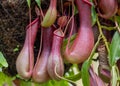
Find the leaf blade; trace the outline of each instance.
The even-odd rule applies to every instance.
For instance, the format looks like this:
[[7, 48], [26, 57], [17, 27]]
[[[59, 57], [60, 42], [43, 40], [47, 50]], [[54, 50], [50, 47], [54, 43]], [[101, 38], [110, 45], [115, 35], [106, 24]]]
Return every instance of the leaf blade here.
[[27, 0], [28, 7], [30, 8], [31, 2], [31, 0]]
[[97, 14], [95, 10], [95, 7], [93, 6], [92, 5], [91, 10], [92, 21], [92, 25], [96, 25], [95, 24], [97, 21]]
[[112, 86], [119, 86], [117, 84], [119, 76], [118, 77], [119, 72], [117, 72], [116, 66], [112, 66], [111, 74], [112, 76], [111, 82]]
[[8, 76], [2, 72], [0, 72], [0, 86], [4, 86], [4, 84], [7, 84], [8, 86], [12, 86], [12, 82], [13, 78]]
[[41, 5], [41, 0], [35, 0], [35, 1], [39, 7], [40, 9]]
[[116, 31], [114, 35], [110, 46], [110, 49], [109, 58], [110, 56], [109, 60], [109, 64], [112, 66], [114, 66], [116, 63], [119, 58], [120, 60], [120, 34]]
[[5, 58], [2, 53], [1, 51], [0, 53], [0, 61], [1, 67], [8, 67], [8, 64]]
[[87, 59], [82, 66], [81, 72], [82, 74], [81, 75], [82, 81], [84, 86], [90, 86], [89, 73], [88, 72], [90, 65], [89, 61]]

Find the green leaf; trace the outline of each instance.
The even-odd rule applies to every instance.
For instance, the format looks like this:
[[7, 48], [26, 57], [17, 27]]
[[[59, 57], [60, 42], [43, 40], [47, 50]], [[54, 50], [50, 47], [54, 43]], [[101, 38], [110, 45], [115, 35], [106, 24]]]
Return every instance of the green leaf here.
[[1, 51], [0, 53], [0, 63], [1, 67], [8, 67], [8, 64], [5, 58], [2, 53]]
[[109, 55], [110, 59], [109, 57], [109, 63], [111, 66], [115, 65], [117, 61], [120, 57], [120, 34], [116, 31], [113, 37], [110, 47], [110, 51]]
[[84, 86], [90, 86], [89, 75], [89, 71], [88, 73], [90, 65], [90, 61], [87, 60], [83, 63], [81, 71], [82, 75], [81, 73], [82, 81]]
[[20, 82], [20, 86], [32, 86], [32, 82], [31, 81], [27, 81], [21, 80]]
[[19, 51], [19, 47], [21, 46], [17, 45], [13, 50], [13, 52], [15, 52]]
[[[57, 81], [54, 80], [54, 84], [51, 86], [69, 86], [68, 82], [63, 80]], [[52, 81], [53, 81], [53, 80], [52, 79]], [[48, 84], [48, 86], [49, 86], [49, 85]]]
[[79, 80], [81, 77], [81, 73], [79, 69], [77, 64], [73, 64], [68, 71], [68, 72], [65, 73], [65, 78], [70, 80], [75, 81]]
[[96, 23], [97, 19], [96, 10], [95, 12], [95, 7], [93, 5], [91, 8], [92, 15], [91, 13], [92, 17], [92, 25], [94, 25]]
[[116, 66], [112, 66], [111, 74], [112, 76], [111, 80], [112, 84], [111, 86], [119, 86], [117, 85], [119, 74], [118, 70]]
[[74, 14], [75, 16], [78, 12], [77, 8], [74, 4]]
[[2, 72], [0, 72], [0, 86], [4, 86], [6, 83], [7, 85], [6, 86], [12, 86], [12, 82], [13, 78], [8, 76]]
[[58, 81], [52, 80], [48, 80], [50, 81], [40, 84], [41, 83], [36, 83], [29, 81], [20, 80], [20, 86], [69, 86], [69, 83], [67, 81], [63, 80]]
[[31, 2], [31, 0], [27, 0], [28, 7], [30, 8]]
[[91, 53], [91, 54], [87, 60], [83, 63], [81, 71], [81, 75], [82, 81], [84, 86], [90, 86], [90, 78], [89, 80], [90, 75], [89, 77], [89, 72], [88, 72], [91, 64], [92, 62], [92, 58], [94, 57], [95, 53], [95, 51], [100, 40], [100, 38], [98, 38], [98, 40], [95, 45]]
[[115, 18], [119, 25], [120, 27], [120, 16], [115, 16]]
[[40, 9], [41, 4], [41, 0], [35, 0], [37, 4], [39, 7]]

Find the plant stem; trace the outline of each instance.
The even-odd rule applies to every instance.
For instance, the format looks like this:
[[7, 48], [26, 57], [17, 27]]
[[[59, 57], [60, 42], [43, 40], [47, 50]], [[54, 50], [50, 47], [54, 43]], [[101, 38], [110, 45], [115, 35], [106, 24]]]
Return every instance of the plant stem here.
[[98, 19], [98, 16], [97, 18], [97, 22], [99, 31], [102, 38], [104, 42], [108, 53], [110, 53], [109, 47], [107, 41], [107, 40], [103, 33], [102, 28]]
[[119, 33], [120, 33], [120, 28], [116, 19], [116, 17], [114, 17], [116, 27]]
[[96, 50], [99, 43], [101, 39], [102, 35], [100, 34], [98, 37], [98, 39], [94, 46], [90, 55], [88, 59], [88, 61], [92, 58]]
[[102, 28], [109, 31], [116, 30], [116, 27], [110, 27], [101, 25], [101, 29]]
[[72, 22], [71, 29], [68, 39], [68, 44], [66, 46], [67, 50], [69, 48], [71, 36], [72, 36], [73, 29], [75, 29], [74, 26], [74, 5], [72, 0], [72, 9], [73, 7], [72, 14], [71, 20]]
[[73, 81], [66, 78], [62, 77], [58, 74], [56, 70], [58, 70], [56, 68], [58, 67], [56, 66], [60, 64], [56, 64], [55, 67], [54, 71], [55, 71], [56, 76], [63, 80], [68, 81], [68, 82], [74, 84], [75, 85], [77, 84]]

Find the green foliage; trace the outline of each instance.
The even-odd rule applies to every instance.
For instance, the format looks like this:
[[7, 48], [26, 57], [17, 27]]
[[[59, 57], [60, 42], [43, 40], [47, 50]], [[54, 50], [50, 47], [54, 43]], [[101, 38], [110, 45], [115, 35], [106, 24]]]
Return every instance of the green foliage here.
[[109, 57], [110, 57], [109, 60], [109, 64], [112, 66], [114, 66], [119, 58], [120, 58], [120, 34], [116, 31], [114, 35], [110, 46], [110, 50]]
[[5, 58], [2, 53], [1, 51], [0, 53], [0, 68], [4, 67], [8, 67], [8, 64]]
[[21, 46], [17, 45], [13, 50], [15, 52], [19, 51], [19, 47]]
[[93, 25], [96, 23], [97, 19], [97, 14], [95, 10], [95, 7], [93, 3], [93, 0], [90, 0], [91, 4], [92, 4], [91, 9], [92, 22], [92, 26]]
[[10, 77], [5, 74], [2, 72], [2, 68], [5, 67], [5, 68], [8, 67], [8, 64], [5, 58], [2, 53], [1, 51], [0, 53], [0, 70], [1, 68], [0, 75], [0, 86], [2, 86], [7, 85], [12, 86], [12, 81], [14, 78], [15, 77]]
[[115, 18], [119, 25], [120, 27], [120, 16], [115, 16]]
[[74, 4], [74, 14], [75, 16], [78, 12], [77, 8]]
[[91, 10], [92, 21], [92, 25], [94, 25], [96, 23], [97, 19], [96, 10], [95, 12], [95, 7], [93, 6], [92, 5]]
[[112, 86], [118, 86], [120, 85], [116, 85], [119, 84], [118, 81], [118, 80], [120, 76], [119, 75], [119, 71], [116, 65], [117, 60], [120, 59], [120, 35], [118, 31], [116, 31], [114, 35], [111, 43], [110, 46], [109, 60], [109, 63], [111, 67], [111, 73], [112, 77], [111, 80]]
[[69, 83], [67, 81], [61, 80], [60, 81], [50, 80], [47, 84], [45, 83], [44, 82], [43, 86], [69, 86]]
[[[2, 72], [0, 72], [0, 86], [13, 86], [12, 84], [12, 80], [14, 80], [14, 77], [10, 77], [5, 74]], [[6, 84], [7, 85], [5, 85], [5, 84]]]
[[30, 8], [31, 2], [31, 0], [27, 0], [28, 7]]
[[69, 86], [69, 83], [67, 81], [61, 80], [59, 81], [51, 80], [47, 82], [42, 84], [34, 83], [30, 81], [25, 81], [21, 80], [20, 82], [20, 86]]
[[82, 71], [81, 69], [82, 76], [81, 74], [83, 85], [86, 86], [90, 86], [89, 75], [89, 71], [88, 73], [90, 65], [90, 60], [86, 60], [82, 66]]
[[113, 66], [112, 67], [111, 72], [112, 78], [111, 79], [112, 85], [110, 86], [120, 86], [118, 84], [119, 72], [117, 71], [119, 71], [115, 65]]
[[65, 73], [65, 78], [70, 80], [75, 81], [79, 80], [81, 77], [81, 73], [79, 69], [77, 64], [73, 64], [68, 71], [68, 72]]
[[41, 0], [35, 0], [35, 1], [39, 7], [40, 9], [41, 5]]

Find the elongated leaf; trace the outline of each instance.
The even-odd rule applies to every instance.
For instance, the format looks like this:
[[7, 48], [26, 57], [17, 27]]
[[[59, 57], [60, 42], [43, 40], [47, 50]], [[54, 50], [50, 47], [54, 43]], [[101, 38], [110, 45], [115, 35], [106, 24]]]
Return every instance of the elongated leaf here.
[[120, 34], [116, 31], [112, 40], [110, 47], [110, 51], [109, 55], [110, 59], [109, 57], [109, 62], [111, 66], [114, 66], [118, 59], [120, 59]]
[[82, 80], [84, 86], [90, 86], [89, 73], [88, 71], [90, 66], [90, 63], [87, 59], [87, 62], [86, 60], [82, 66], [82, 68], [81, 72], [82, 74], [81, 73]]
[[41, 0], [35, 0], [38, 6], [40, 7], [41, 5]]
[[27, 0], [28, 7], [30, 8], [31, 2], [31, 0]]
[[112, 86], [119, 86], [117, 85], [118, 79], [119, 75], [118, 77], [119, 73], [120, 72], [116, 72], [119, 71], [115, 68], [118, 68], [116, 66], [112, 66], [111, 74], [112, 76], [111, 83], [112, 81]]
[[92, 15], [91, 13], [92, 17], [92, 24], [93, 26], [96, 22], [97, 20], [96, 10], [95, 12], [95, 7], [93, 5], [91, 9]]
[[1, 67], [8, 67], [8, 64], [1, 51], [0, 54], [0, 63]]
[[[93, 5], [91, 7], [91, 12], [92, 20], [92, 24], [93, 26], [96, 22], [97, 20], [96, 10], [95, 12], [95, 6]], [[91, 0], [89, 1], [93, 4], [93, 0]]]

